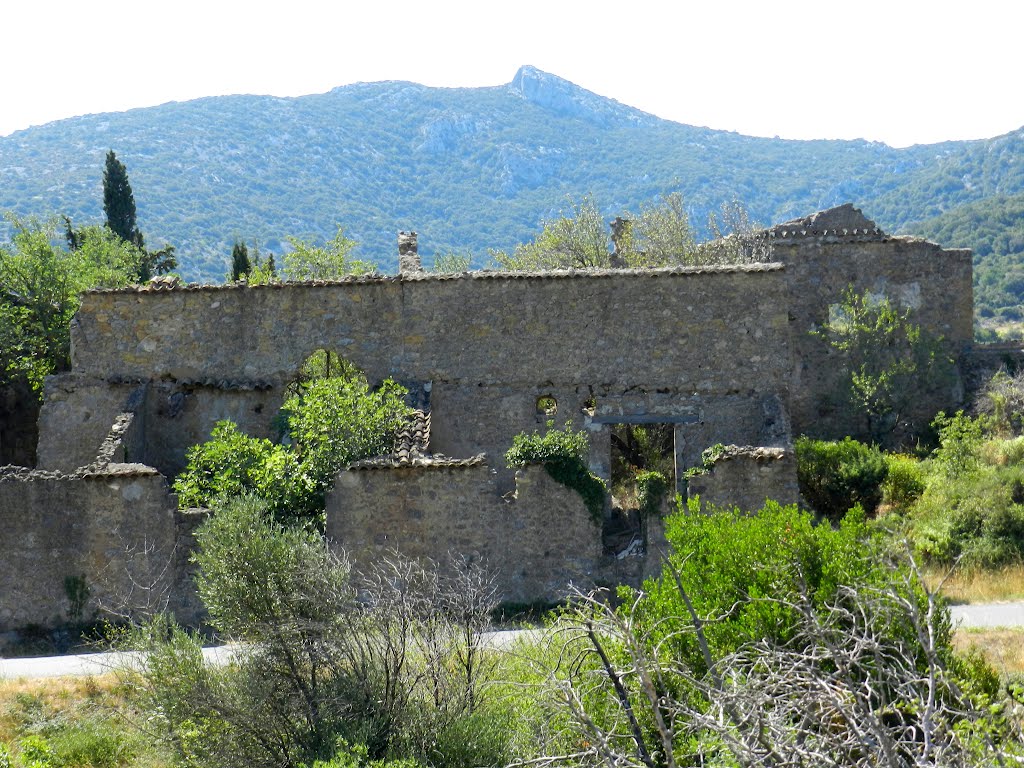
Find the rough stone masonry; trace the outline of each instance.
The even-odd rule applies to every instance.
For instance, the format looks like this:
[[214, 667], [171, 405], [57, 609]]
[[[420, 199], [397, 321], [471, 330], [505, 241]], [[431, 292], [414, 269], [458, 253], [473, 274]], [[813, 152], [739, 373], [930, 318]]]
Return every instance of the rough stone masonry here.
[[[796, 501], [793, 434], [841, 435], [848, 426], [832, 404], [837, 372], [829, 348], [813, 335], [847, 288], [876, 293], [914, 311], [914, 319], [961, 360], [972, 340], [971, 254], [916, 239], [887, 236], [850, 204], [774, 227], [765, 233], [774, 247], [771, 263], [736, 266], [531, 273], [480, 272], [438, 276], [421, 271], [413, 233], [402, 233], [399, 274], [297, 284], [199, 286], [166, 284], [88, 293], [72, 325], [72, 370], [48, 380], [38, 426], [37, 467], [0, 469], [0, 633], [31, 625], [51, 626], [119, 604], [128, 608], [141, 582], [189, 622], [199, 615], [186, 566], [195, 516], [178, 512], [167, 482], [183, 468], [187, 448], [206, 439], [217, 420], [230, 419], [252, 436], [271, 436], [273, 418], [304, 361], [317, 350], [332, 350], [365, 371], [371, 383], [391, 376], [406, 385], [423, 421], [392, 454], [342, 471], [328, 502], [328, 536], [358, 562], [391, 548], [444, 561], [449, 552], [481, 560], [497, 571], [502, 595], [510, 600], [558, 599], [568, 587], [637, 579], [657, 568], [661, 520], [646, 521], [640, 546], [610, 554], [579, 497], [534, 468], [516, 474], [502, 464], [515, 434], [540, 428], [550, 419], [588, 430], [591, 469], [609, 477], [612, 428], [622, 424], [664, 424], [673, 431], [677, 469], [694, 466], [704, 448], [717, 443], [732, 445], [720, 468], [699, 482], [703, 498], [753, 507], [767, 497]], [[963, 397], [959, 380], [939, 391], [921, 392], [918, 404], [922, 414], [953, 406]]]

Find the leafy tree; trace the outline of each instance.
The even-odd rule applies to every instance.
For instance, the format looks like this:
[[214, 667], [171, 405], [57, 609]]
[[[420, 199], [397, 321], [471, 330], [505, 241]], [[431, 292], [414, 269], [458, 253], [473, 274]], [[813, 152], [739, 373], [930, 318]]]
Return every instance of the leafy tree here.
[[450, 274], [466, 272], [471, 268], [472, 261], [472, 257], [469, 253], [450, 252], [435, 254], [433, 266], [431, 271], [438, 274]]
[[292, 389], [278, 416], [284, 432], [282, 445], [241, 433], [233, 422], [225, 421], [217, 423], [208, 442], [189, 448], [186, 468], [173, 483], [181, 507], [212, 507], [220, 497], [254, 494], [264, 500], [273, 514], [281, 519], [322, 519], [326, 495], [338, 471], [354, 461], [387, 453], [410, 410], [404, 401], [406, 390], [389, 378], [373, 390], [360, 371], [344, 365], [320, 377], [313, 376]]
[[[135, 246], [144, 256], [138, 263], [134, 278], [139, 283], [146, 283], [155, 275], [167, 274], [176, 268], [177, 262], [174, 246], [166, 244], [160, 249], [151, 251], [144, 248], [144, 238], [136, 223], [136, 205], [125, 166], [111, 149], [106, 157], [103, 179], [104, 207], [107, 228], [122, 240]], [[72, 227], [70, 219], [65, 216], [65, 236], [71, 249], [78, 247], [78, 234]]]
[[355, 241], [345, 237], [343, 230], [339, 227], [335, 237], [324, 245], [320, 246], [292, 237], [287, 238], [293, 250], [285, 254], [282, 275], [285, 280], [300, 281], [335, 279], [351, 275], [371, 274], [377, 270], [373, 263], [354, 259], [350, 256], [356, 245]]
[[77, 246], [76, 250], [65, 250], [54, 245], [56, 222], [22, 221], [10, 215], [6, 218], [14, 230], [11, 242], [0, 246], [0, 381], [26, 380], [36, 392], [41, 392], [43, 378], [48, 374], [65, 369], [69, 366], [70, 322], [79, 305], [79, 293], [93, 287], [117, 287], [130, 283], [143, 254], [139, 248], [121, 240], [105, 228], [87, 227], [76, 232]]
[[120, 238], [143, 249], [143, 237], [136, 224], [136, 205], [125, 165], [118, 160], [113, 150], [109, 150], [106, 157], [103, 179], [103, 204], [107, 227]]
[[144, 250], [145, 257], [137, 273], [137, 282], [145, 283], [155, 275], [163, 275], [171, 272], [178, 266], [174, 245], [165, 244], [163, 248], [154, 251]]
[[570, 202], [570, 213], [545, 222], [541, 233], [531, 242], [517, 246], [512, 254], [493, 250], [490, 255], [500, 267], [507, 270], [534, 271], [557, 269], [575, 269], [606, 268], [610, 266], [609, 238], [604, 220], [592, 197], [587, 196], [578, 204]]
[[920, 390], [942, 386], [952, 373], [952, 361], [941, 354], [941, 339], [932, 338], [911, 320], [911, 309], [900, 311], [886, 298], [880, 298], [869, 293], [861, 295], [849, 287], [817, 335], [823, 338], [839, 353], [842, 395], [852, 412], [864, 420], [866, 436], [874, 442], [882, 441], [897, 429]]
[[724, 208], [723, 220], [731, 230], [731, 236], [725, 237], [712, 219], [712, 229], [716, 239], [702, 244], [696, 243], [681, 193], [675, 192], [661, 198], [657, 204], [642, 206], [639, 216], [616, 219], [616, 231], [610, 236], [604, 220], [592, 197], [588, 195], [578, 204], [571, 203], [569, 212], [556, 219], [545, 221], [541, 232], [533, 241], [517, 246], [511, 254], [503, 251], [491, 251], [492, 260], [502, 269], [526, 271], [558, 269], [627, 268], [652, 268], [676, 265], [695, 265], [737, 263], [770, 260], [771, 250], [767, 240], [751, 225], [744, 209], [737, 204]]
[[640, 214], [631, 228], [633, 239], [627, 248], [619, 248], [625, 252], [627, 265], [631, 267], [655, 267], [692, 263], [696, 254], [695, 240], [681, 192], [674, 192], [662, 198], [658, 205], [643, 205]]

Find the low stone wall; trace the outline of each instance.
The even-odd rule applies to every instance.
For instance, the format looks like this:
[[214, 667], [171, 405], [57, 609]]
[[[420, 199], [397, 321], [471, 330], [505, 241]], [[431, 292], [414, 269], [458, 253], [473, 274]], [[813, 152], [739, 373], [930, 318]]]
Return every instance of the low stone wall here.
[[792, 450], [777, 448], [727, 446], [726, 451], [715, 463], [709, 473], [691, 478], [688, 485], [689, 497], [699, 496], [702, 503], [726, 508], [737, 507], [744, 511], [753, 512], [761, 509], [768, 498], [783, 504], [796, 504], [799, 499], [795, 454]]
[[986, 385], [995, 373], [1003, 371], [1010, 375], [1014, 375], [1024, 372], [1024, 343], [1020, 342], [976, 344], [963, 355], [960, 366], [965, 385], [967, 403], [972, 402], [978, 394]]
[[[185, 611], [189, 602], [176, 593], [173, 577], [178, 535], [174, 497], [169, 494], [164, 478], [152, 469], [136, 465], [111, 465], [102, 472], [73, 476], [39, 472], [6, 472], [0, 476], [0, 588], [0, 634], [32, 626], [47, 628], [88, 620], [104, 614], [158, 607], [166, 603]], [[74, 606], [74, 595], [85, 598], [79, 606]], [[193, 621], [186, 610], [182, 620]]]
[[501, 599], [510, 602], [562, 599], [568, 595], [570, 583], [586, 590], [596, 584], [602, 565], [601, 526], [593, 521], [578, 494], [552, 480], [542, 467], [530, 467], [518, 473], [514, 498], [499, 497], [493, 473], [484, 463], [467, 466], [413, 466], [340, 472], [327, 504], [327, 533], [332, 545], [347, 552], [357, 566], [394, 550], [412, 558], [429, 558], [444, 565], [452, 555], [474, 559], [496, 574]]

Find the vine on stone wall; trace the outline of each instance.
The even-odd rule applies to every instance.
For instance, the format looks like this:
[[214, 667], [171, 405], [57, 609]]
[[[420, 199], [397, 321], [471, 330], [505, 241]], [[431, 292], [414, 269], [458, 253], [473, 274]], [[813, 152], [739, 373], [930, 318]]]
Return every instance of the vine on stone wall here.
[[509, 468], [517, 468], [540, 463], [555, 481], [578, 492], [595, 523], [602, 524], [607, 488], [605, 481], [590, 472], [586, 460], [589, 447], [586, 432], [575, 432], [568, 422], [562, 430], [553, 428], [553, 422], [548, 421], [546, 434], [522, 432], [513, 438], [513, 445], [506, 453], [506, 463]]

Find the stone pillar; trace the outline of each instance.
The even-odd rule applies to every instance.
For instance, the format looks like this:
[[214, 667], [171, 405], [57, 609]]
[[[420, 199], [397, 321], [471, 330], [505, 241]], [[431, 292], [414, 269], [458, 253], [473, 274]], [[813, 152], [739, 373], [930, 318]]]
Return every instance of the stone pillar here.
[[673, 429], [674, 445], [674, 464], [675, 486], [674, 492], [682, 495], [686, 498], [687, 488], [687, 484], [683, 475], [688, 468], [685, 456], [686, 444], [685, 436], [683, 430], [684, 425], [676, 424]]
[[417, 236], [417, 232], [398, 232], [399, 272], [400, 275], [411, 274], [422, 272], [421, 261], [418, 253]]
[[610, 263], [613, 268], [625, 268], [627, 264], [622, 251], [623, 246], [630, 237], [632, 229], [632, 221], [618, 216], [611, 224], [612, 235], [611, 236], [614, 248], [610, 258]]

